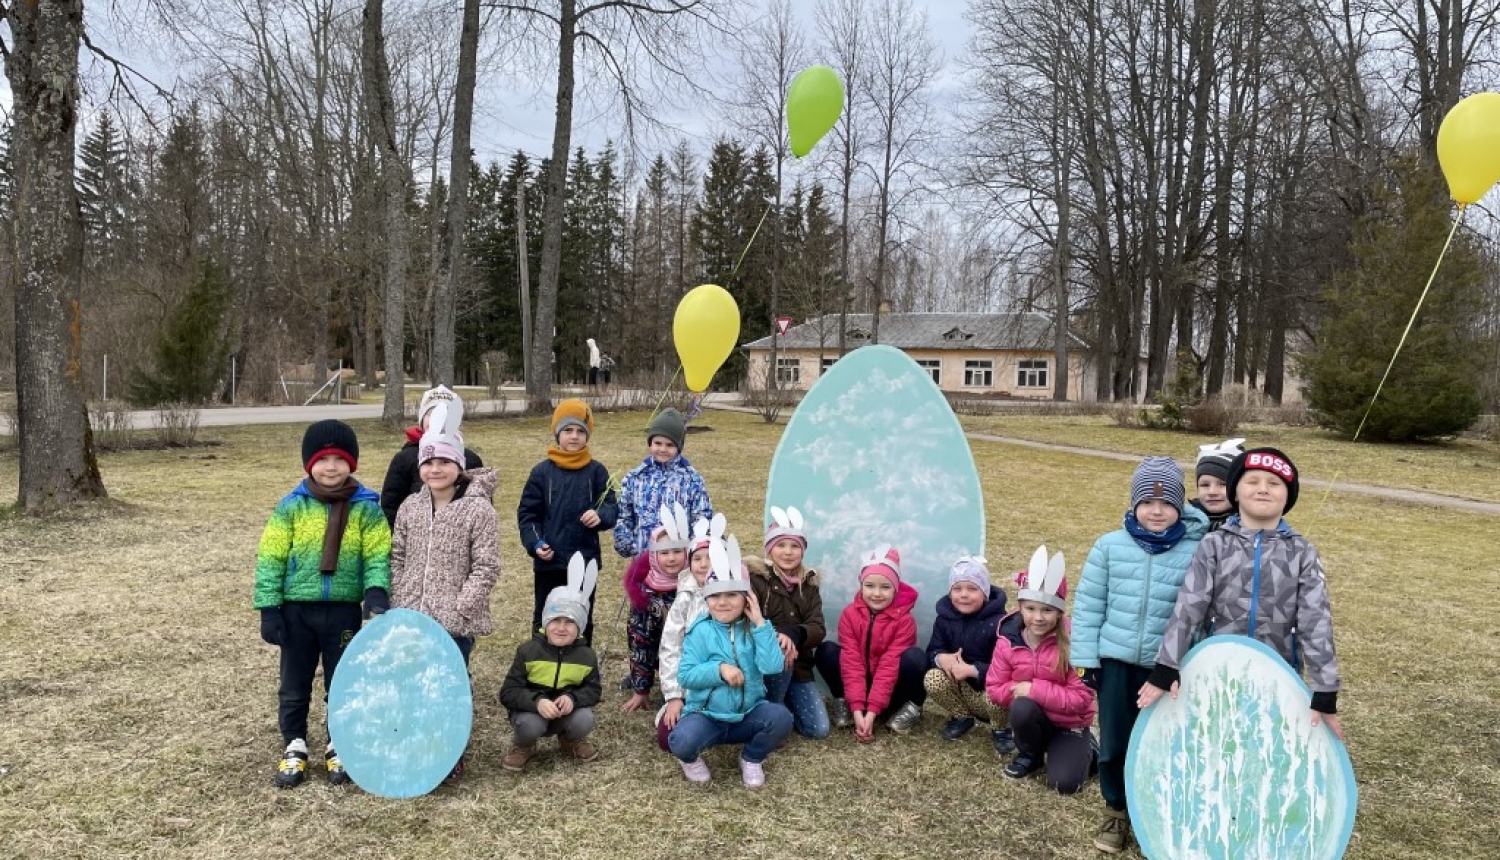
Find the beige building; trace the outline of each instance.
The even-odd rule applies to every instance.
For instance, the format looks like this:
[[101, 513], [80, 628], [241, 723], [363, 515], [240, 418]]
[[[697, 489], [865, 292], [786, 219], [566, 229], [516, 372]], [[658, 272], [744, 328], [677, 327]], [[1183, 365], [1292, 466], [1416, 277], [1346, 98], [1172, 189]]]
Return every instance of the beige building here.
[[[880, 343], [901, 349], [926, 370], [943, 392], [1029, 399], [1051, 399], [1055, 377], [1052, 319], [1040, 313], [998, 314], [886, 313], [880, 317]], [[777, 340], [775, 377], [779, 388], [807, 390], [838, 358], [840, 316], [827, 315], [793, 327]], [[1094, 399], [1094, 364], [1086, 344], [1071, 333], [1068, 354], [1068, 400]], [[766, 337], [742, 346], [749, 358], [749, 378], [755, 387], [766, 386], [773, 339]], [[871, 314], [845, 315], [845, 348], [851, 351], [871, 342]]]

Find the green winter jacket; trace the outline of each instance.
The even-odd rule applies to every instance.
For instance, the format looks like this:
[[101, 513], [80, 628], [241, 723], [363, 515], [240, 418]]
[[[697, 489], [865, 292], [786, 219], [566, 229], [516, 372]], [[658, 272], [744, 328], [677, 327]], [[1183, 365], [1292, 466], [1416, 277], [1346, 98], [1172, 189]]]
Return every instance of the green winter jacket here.
[[591, 708], [600, 701], [602, 690], [597, 657], [592, 649], [580, 640], [562, 648], [555, 647], [546, 641], [544, 630], [539, 630], [534, 637], [518, 647], [511, 667], [503, 683], [499, 696], [501, 704], [512, 714], [520, 712], [537, 712], [537, 702], [543, 698], [553, 699], [565, 693], [572, 698], [575, 709]]
[[378, 587], [389, 593], [391, 533], [377, 494], [361, 485], [350, 501], [349, 517], [342, 540], [336, 570], [328, 576], [318, 570], [330, 506], [314, 498], [302, 482], [277, 504], [262, 534], [257, 551], [254, 608], [258, 610], [282, 605], [286, 602], [331, 602], [360, 603], [367, 588]]

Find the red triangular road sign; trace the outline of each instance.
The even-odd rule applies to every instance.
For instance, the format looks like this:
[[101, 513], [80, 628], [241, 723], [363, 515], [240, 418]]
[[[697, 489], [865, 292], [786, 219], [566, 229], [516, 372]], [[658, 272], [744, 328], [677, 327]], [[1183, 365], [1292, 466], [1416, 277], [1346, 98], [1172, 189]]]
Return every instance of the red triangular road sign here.
[[780, 335], [786, 335], [792, 323], [792, 318], [788, 316], [781, 316], [776, 318], [776, 326], [777, 330]]

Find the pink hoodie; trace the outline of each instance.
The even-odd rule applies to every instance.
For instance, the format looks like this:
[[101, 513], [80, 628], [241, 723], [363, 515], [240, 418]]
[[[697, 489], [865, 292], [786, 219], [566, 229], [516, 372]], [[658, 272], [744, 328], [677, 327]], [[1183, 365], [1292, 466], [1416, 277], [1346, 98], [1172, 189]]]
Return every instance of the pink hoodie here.
[[[1014, 700], [1014, 688], [1017, 683], [1030, 682], [1032, 686], [1028, 697], [1037, 703], [1052, 722], [1062, 729], [1084, 728], [1092, 724], [1097, 709], [1095, 694], [1071, 667], [1061, 675], [1055, 668], [1058, 653], [1056, 633], [1049, 635], [1034, 649], [1027, 646], [1021, 636], [1020, 611], [1014, 611], [1001, 619], [997, 641], [986, 679], [986, 691], [989, 698], [998, 705], [1009, 708]], [[1065, 617], [1061, 623], [1070, 624]]]

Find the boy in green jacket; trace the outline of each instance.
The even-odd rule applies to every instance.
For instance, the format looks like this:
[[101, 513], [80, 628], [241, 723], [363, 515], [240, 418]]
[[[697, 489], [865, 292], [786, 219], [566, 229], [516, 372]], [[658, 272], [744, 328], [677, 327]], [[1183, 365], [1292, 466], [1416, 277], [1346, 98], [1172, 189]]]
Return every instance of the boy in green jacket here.
[[[308, 751], [306, 740], [312, 685], [321, 658], [326, 698], [340, 656], [361, 625], [361, 600], [366, 618], [389, 608], [391, 534], [377, 495], [352, 477], [359, 453], [356, 435], [348, 425], [332, 419], [313, 423], [303, 435], [302, 458], [307, 477], [276, 506], [262, 534], [257, 551], [254, 608], [260, 611], [262, 640], [280, 648], [279, 725], [285, 747], [274, 781], [281, 788], [294, 788], [305, 780]], [[349, 779], [330, 743], [325, 756], [329, 783], [340, 786]]]

